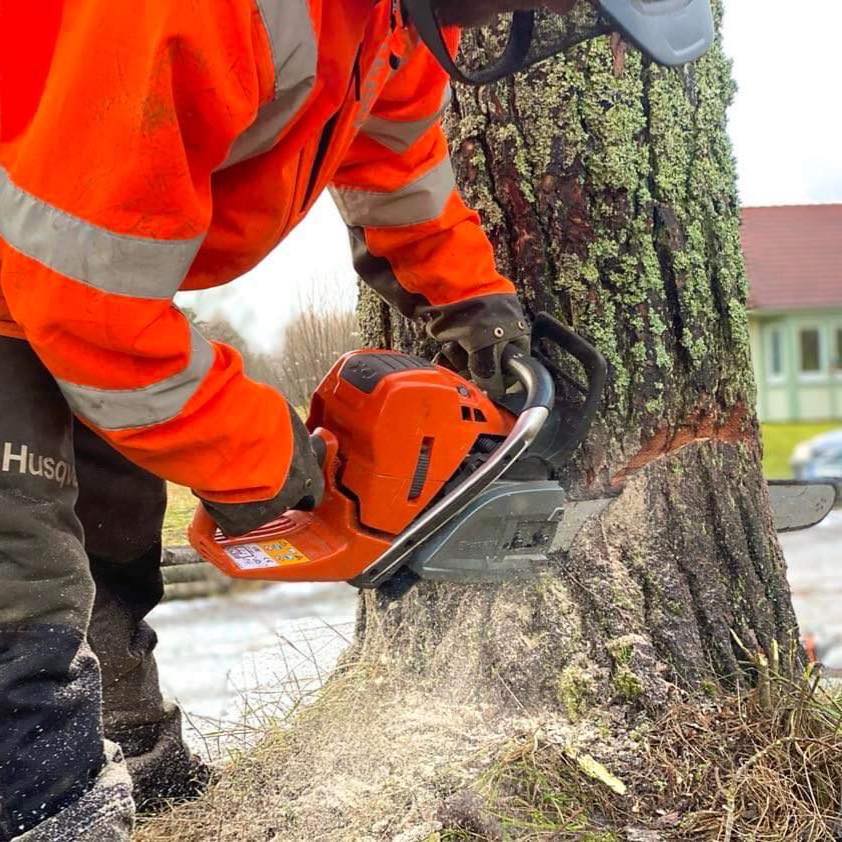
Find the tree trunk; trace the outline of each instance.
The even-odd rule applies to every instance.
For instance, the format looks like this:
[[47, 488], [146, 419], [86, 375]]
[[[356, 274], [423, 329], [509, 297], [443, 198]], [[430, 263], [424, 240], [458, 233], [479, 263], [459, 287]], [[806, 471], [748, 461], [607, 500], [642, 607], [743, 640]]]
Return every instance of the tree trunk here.
[[[479, 89], [457, 88], [448, 127], [458, 181], [468, 202], [479, 210], [496, 249], [501, 269], [515, 280], [530, 311], [547, 310], [566, 321], [603, 351], [611, 368], [604, 403], [589, 439], [562, 476], [574, 495], [622, 489], [618, 498], [547, 577], [527, 585], [471, 587], [422, 583], [397, 601], [380, 592], [363, 595], [358, 626], [361, 651], [432, 679], [512, 697], [527, 708], [562, 707], [572, 714], [603, 699], [660, 706], [676, 687], [693, 691], [736, 679], [746, 668], [746, 650], [792, 650], [797, 632], [782, 556], [772, 525], [761, 467], [746, 313], [747, 287], [741, 251], [734, 161], [726, 130], [726, 110], [733, 92], [730, 65], [719, 47], [685, 71], [655, 67], [618, 42], [599, 39], [558, 60], [538, 65], [515, 80]], [[417, 331], [386, 312], [372, 296], [363, 295], [360, 319], [369, 344], [430, 352]], [[482, 56], [486, 41], [479, 35], [462, 44], [467, 56]]]

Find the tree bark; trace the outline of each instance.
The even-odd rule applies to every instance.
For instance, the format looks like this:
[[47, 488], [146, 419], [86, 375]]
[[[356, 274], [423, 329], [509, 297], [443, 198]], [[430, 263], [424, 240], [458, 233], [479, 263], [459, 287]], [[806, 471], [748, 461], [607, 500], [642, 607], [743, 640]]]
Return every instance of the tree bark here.
[[[621, 489], [619, 497], [548, 575], [533, 583], [488, 588], [422, 583], [398, 600], [377, 592], [362, 596], [358, 632], [362, 655], [390, 659], [400, 668], [441, 682], [456, 682], [531, 706], [562, 706], [570, 715], [606, 699], [660, 706], [675, 688], [698, 691], [746, 673], [746, 649], [794, 651], [797, 630], [781, 552], [773, 528], [762, 474], [746, 313], [747, 286], [741, 251], [735, 167], [726, 127], [726, 112], [734, 89], [729, 64], [719, 44], [707, 57], [682, 71], [659, 68], [604, 37], [506, 82], [482, 89], [457, 88], [447, 124], [458, 182], [467, 201], [478, 209], [496, 249], [500, 268], [515, 280], [531, 313], [546, 309], [567, 322], [604, 352], [611, 369], [603, 407], [588, 440], [561, 476], [574, 495]], [[426, 340], [368, 293], [359, 306], [364, 335], [370, 344], [430, 353]], [[468, 37], [462, 46], [467, 55], [481, 57], [491, 36]]]

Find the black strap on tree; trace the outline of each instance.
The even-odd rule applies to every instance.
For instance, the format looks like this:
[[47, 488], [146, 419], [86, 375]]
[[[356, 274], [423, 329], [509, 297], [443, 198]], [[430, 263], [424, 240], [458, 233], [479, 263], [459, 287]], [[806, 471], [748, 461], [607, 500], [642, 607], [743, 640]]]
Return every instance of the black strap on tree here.
[[522, 70], [526, 65], [527, 57], [531, 48], [535, 17], [534, 11], [522, 11], [514, 12], [509, 38], [504, 52], [494, 64], [477, 73], [464, 73], [456, 64], [447, 47], [441, 29], [433, 11], [431, 0], [403, 0], [405, 9], [409, 18], [423, 40], [434, 56], [455, 81], [475, 86], [492, 83]]

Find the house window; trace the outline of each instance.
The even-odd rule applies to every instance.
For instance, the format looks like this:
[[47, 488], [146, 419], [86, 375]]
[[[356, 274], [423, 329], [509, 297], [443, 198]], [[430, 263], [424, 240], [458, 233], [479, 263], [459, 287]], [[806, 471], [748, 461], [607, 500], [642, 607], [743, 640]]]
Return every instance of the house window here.
[[821, 347], [821, 334], [818, 328], [812, 327], [808, 328], [802, 328], [799, 332], [800, 362], [800, 373], [807, 375], [817, 375], [822, 373], [823, 365]]
[[766, 347], [769, 373], [769, 380], [781, 380], [784, 375], [784, 335], [782, 330], [778, 327], [769, 328], [768, 337], [768, 343]]
[[768, 349], [768, 357], [769, 375], [770, 379], [781, 379], [784, 375], [784, 353], [783, 334], [780, 328], [773, 328], [769, 330]]

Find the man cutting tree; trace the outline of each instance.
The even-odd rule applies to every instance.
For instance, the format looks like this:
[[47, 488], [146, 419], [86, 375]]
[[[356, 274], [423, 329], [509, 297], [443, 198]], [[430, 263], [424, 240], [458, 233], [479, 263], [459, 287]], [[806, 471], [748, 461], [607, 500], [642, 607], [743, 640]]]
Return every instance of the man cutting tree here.
[[[453, 63], [459, 25], [475, 25], [500, 12], [533, 7], [532, 1], [389, 0], [156, 0], [130, 6], [98, 0], [49, 0], [0, 10], [0, 588], [0, 840], [119, 840], [130, 835], [135, 803], [144, 809], [199, 792], [208, 775], [183, 744], [178, 708], [162, 700], [152, 653], [156, 637], [143, 618], [161, 598], [160, 550], [166, 479], [192, 488], [225, 532], [238, 535], [271, 520], [287, 508], [318, 506], [323, 481], [305, 429], [280, 394], [245, 377], [236, 351], [203, 338], [171, 302], [177, 290], [206, 288], [230, 281], [254, 266], [301, 221], [323, 189], [329, 186], [350, 231], [355, 265], [362, 278], [404, 314], [423, 322], [454, 364], [495, 397], [505, 389], [500, 360], [508, 343], [528, 344], [529, 328], [510, 281], [495, 270], [491, 244], [456, 190], [440, 118], [447, 104], [448, 78], [488, 83], [581, 40], [615, 29], [664, 64], [679, 64], [701, 55], [713, 38], [709, 0], [598, 0], [597, 24], [532, 49], [530, 14], [514, 15], [511, 41], [498, 64], [471, 76]], [[555, 0], [544, 5], [560, 15], [570, 12], [576, 0]]]

